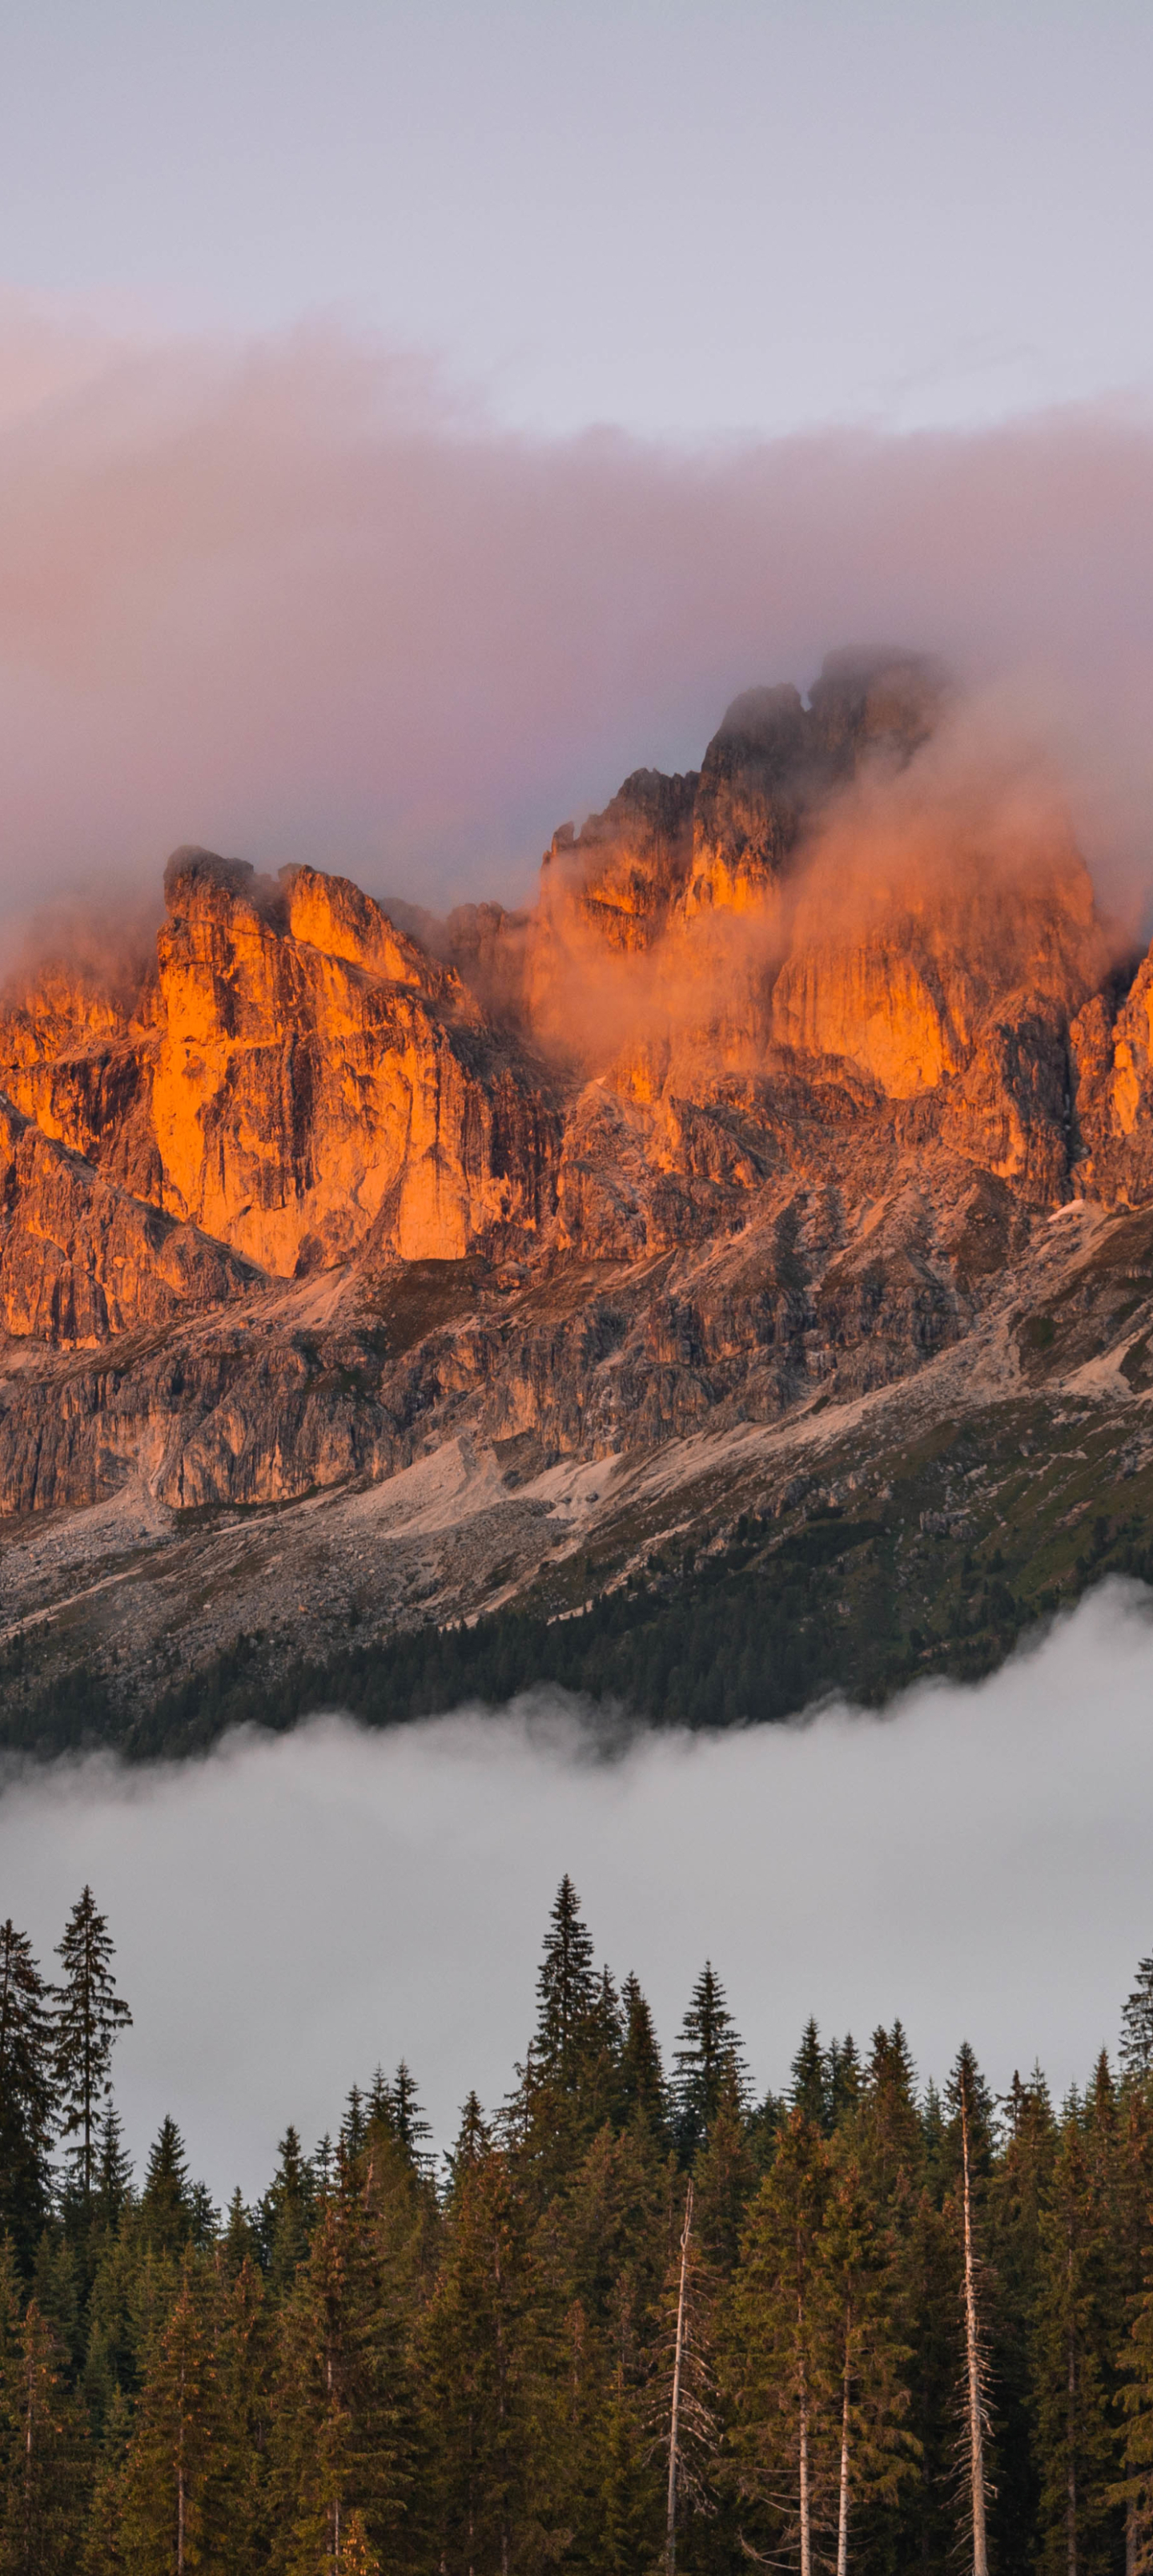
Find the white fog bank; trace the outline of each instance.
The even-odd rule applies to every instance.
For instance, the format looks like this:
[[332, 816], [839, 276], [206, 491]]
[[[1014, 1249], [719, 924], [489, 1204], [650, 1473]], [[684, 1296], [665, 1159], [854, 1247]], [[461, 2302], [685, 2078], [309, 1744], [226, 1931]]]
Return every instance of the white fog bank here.
[[501, 2098], [531, 2030], [535, 1970], [548, 1907], [565, 1868], [575, 1877], [599, 1956], [640, 1975], [669, 2050], [693, 1979], [708, 1954], [725, 1981], [758, 2087], [783, 2085], [804, 2018], [814, 2012], [827, 2036], [904, 2018], [922, 2075], [942, 2076], [966, 2035], [998, 2089], [1039, 2057], [1058, 2093], [1110, 2045], [1138, 1955], [1153, 1949], [1153, 1603], [1140, 1587], [1109, 1582], [1037, 1648], [979, 1687], [919, 1686], [882, 1720], [839, 1708], [805, 1725], [706, 1738], [643, 1735], [607, 1759], [572, 1701], [521, 1700], [499, 1715], [469, 1710], [382, 1736], [330, 1715], [281, 1740], [236, 1736], [196, 1766], [129, 1771], [103, 1756], [13, 1775], [0, 1802], [0, 1912], [28, 1929], [47, 1968], [69, 1905], [87, 1879], [109, 1916], [136, 2025], [117, 2051], [117, 2097], [138, 2158], [167, 2110], [181, 2122], [193, 2166], [218, 2196], [263, 2188], [290, 2119], [310, 2143], [337, 2124], [346, 2087], [407, 2056], [442, 2144], [472, 2083], [490, 2106]]

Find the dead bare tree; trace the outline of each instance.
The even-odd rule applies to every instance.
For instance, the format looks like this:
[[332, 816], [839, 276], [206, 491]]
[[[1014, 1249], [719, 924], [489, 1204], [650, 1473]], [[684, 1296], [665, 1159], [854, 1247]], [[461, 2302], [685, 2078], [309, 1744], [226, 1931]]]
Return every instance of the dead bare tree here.
[[693, 2210], [693, 2185], [690, 2178], [687, 2188], [684, 2221], [681, 2238], [681, 2250], [670, 2419], [666, 2538], [666, 2576], [675, 2576], [677, 2491], [681, 2404], [681, 2390], [686, 2318], [686, 2293]]
[[979, 2308], [972, 2214], [971, 2115], [969, 2069], [963, 2060], [958, 2077], [962, 2154], [962, 2192], [964, 2267], [963, 2295], [965, 2326], [965, 2431], [973, 2554], [973, 2576], [988, 2576], [986, 2521], [987, 2491], [984, 2450], [987, 2425], [986, 2386], [987, 2372]]

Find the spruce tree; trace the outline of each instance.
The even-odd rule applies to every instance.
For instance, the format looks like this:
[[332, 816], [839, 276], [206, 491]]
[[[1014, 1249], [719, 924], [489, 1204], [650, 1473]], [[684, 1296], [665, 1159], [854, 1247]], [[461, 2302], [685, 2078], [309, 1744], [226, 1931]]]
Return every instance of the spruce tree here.
[[132, 2187], [132, 2164], [123, 2142], [122, 2126], [113, 2102], [106, 2100], [97, 2140], [96, 2190], [93, 2214], [99, 2226], [109, 2233], [114, 2233], [130, 2200]]
[[1107, 2209], [1080, 2118], [1067, 2117], [1040, 2213], [1041, 2254], [1033, 2338], [1034, 2401], [1042, 2467], [1040, 2505], [1041, 2567], [1057, 2576], [1073, 2569], [1083, 2576], [1110, 2565], [1108, 2493], [1117, 2472], [1115, 2422], [1111, 2401], [1114, 2356], [1107, 2327], [1108, 2268]]
[[90, 1887], [86, 1885], [73, 1909], [57, 1953], [65, 1973], [56, 1990], [55, 2076], [62, 2108], [61, 2135], [78, 2140], [70, 2158], [71, 2176], [85, 2213], [90, 2207], [96, 2179], [98, 2125], [109, 2086], [112, 2047], [118, 2035], [132, 2023], [128, 2004], [117, 1994], [111, 1966], [115, 1953], [105, 1917], [99, 1913]]
[[430, 2463], [436, 2566], [455, 2576], [511, 2566], [527, 2514], [533, 2425], [526, 2370], [526, 2210], [516, 2190], [509, 2152], [493, 2143], [470, 2094], [450, 2160], [451, 2185], [449, 2221], [437, 2274], [417, 2328], [418, 2385]]
[[412, 2361], [422, 2210], [411, 2172], [395, 2148], [392, 2162], [377, 2152], [367, 2170], [342, 2151], [335, 2190], [322, 2201], [308, 2259], [297, 2275], [283, 2314], [274, 2410], [274, 2506], [287, 2576], [312, 2576], [317, 2564], [340, 2566], [351, 2514], [360, 2511], [369, 2543], [386, 2557], [391, 2572], [408, 2564], [405, 2539], [415, 2501], [415, 2389]]
[[224, 2454], [221, 2439], [221, 2404], [218, 2369], [219, 2285], [213, 2271], [187, 2251], [182, 2262], [176, 2299], [151, 2352], [136, 2411], [123, 2480], [120, 2541], [135, 2576], [184, 2576], [219, 2563], [227, 2535], [223, 2487]]
[[256, 2213], [256, 2226], [263, 2264], [272, 2284], [278, 2292], [288, 2288], [307, 2252], [316, 2209], [316, 2184], [313, 2169], [303, 2154], [299, 2134], [291, 2124], [278, 2145], [278, 2169]]
[[729, 2444], [749, 2548], [791, 2565], [796, 2557], [805, 2576], [812, 2576], [818, 2529], [834, 2524], [840, 2455], [840, 2409], [827, 2356], [827, 2319], [819, 2283], [819, 2245], [833, 2179], [829, 2150], [816, 2123], [794, 2108], [778, 2142], [776, 2157], [751, 2206], [739, 2266], [725, 2310], [724, 2373], [729, 2405]]
[[790, 2099], [793, 2108], [799, 2111], [825, 2134], [829, 2133], [832, 2123], [826, 2060], [815, 2019], [809, 2018], [791, 2068]]
[[51, 2206], [50, 2153], [54, 2100], [50, 1998], [25, 1934], [18, 1932], [9, 1918], [0, 1929], [0, 2237], [8, 2232], [26, 2275]]
[[747, 2083], [742, 2050], [722, 1983], [708, 1960], [693, 1987], [674, 2057], [673, 2093], [677, 2144], [682, 2163], [690, 2164], [706, 2139], [723, 2094], [733, 2088], [743, 2102]]
[[179, 2255], [192, 2237], [194, 2220], [194, 2199], [181, 2132], [171, 2115], [165, 2115], [149, 2154], [140, 2206], [141, 2227], [145, 2236], [159, 2252], [172, 2256]]
[[660, 2145], [667, 2143], [669, 2133], [668, 2104], [660, 2051], [650, 2009], [635, 1975], [630, 1973], [621, 1988], [624, 2028], [618, 2067], [618, 2099], [620, 2115], [625, 2121], [640, 2121]]
[[831, 2416], [836, 2444], [836, 2571], [843, 2576], [849, 2564], [851, 2534], [860, 2520], [898, 2502], [903, 2484], [915, 2475], [920, 2445], [908, 2427], [910, 2349], [900, 2333], [899, 2251], [891, 2234], [879, 2229], [859, 2167], [850, 2159], [836, 2166], [815, 2250], [813, 2295], [817, 2318], [814, 2359], [824, 2409]]
[[592, 1941], [581, 1915], [579, 1899], [568, 1873], [563, 1877], [552, 1908], [537, 1979], [537, 2021], [533, 2044], [533, 2058], [536, 2071], [565, 2085], [575, 2082], [582, 2065], [598, 2000]]
[[424, 2176], [429, 2170], [430, 2152], [427, 2143], [432, 2136], [431, 2126], [420, 2103], [416, 2083], [403, 2057], [397, 2068], [390, 2093], [392, 2129], [415, 2174]]
[[1119, 2055], [1123, 2072], [1133, 2080], [1144, 2081], [1153, 2069], [1153, 1955], [1140, 1959], [1134, 1987], [1123, 2007]]
[[16, 2274], [8, 2248], [0, 2241], [0, 2568], [5, 2576], [71, 2576], [81, 2553], [87, 2482], [83, 2449], [83, 2428], [66, 2385], [65, 2358], [58, 2339], [34, 2297], [23, 2311]]

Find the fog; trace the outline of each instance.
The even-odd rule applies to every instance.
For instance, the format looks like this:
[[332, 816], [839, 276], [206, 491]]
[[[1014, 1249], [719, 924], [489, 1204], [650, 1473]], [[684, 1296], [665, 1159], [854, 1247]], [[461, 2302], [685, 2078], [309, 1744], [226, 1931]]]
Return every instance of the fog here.
[[156, 340], [53, 320], [10, 298], [0, 308], [0, 914], [78, 887], [155, 888], [164, 854], [182, 840], [233, 850], [265, 866], [301, 858], [434, 903], [481, 892], [522, 899], [553, 826], [605, 801], [631, 767], [694, 765], [730, 696], [750, 684], [789, 677], [807, 685], [827, 648], [877, 638], [941, 653], [972, 688], [994, 696], [1058, 763], [1078, 833], [1109, 901], [1147, 879], [1153, 790], [1153, 421], [1138, 407], [1074, 407], [976, 433], [923, 431], [903, 438], [846, 431], [676, 448], [605, 430], [552, 440], [503, 430], [430, 362], [326, 325], [253, 340]]
[[904, 2018], [922, 2076], [941, 2078], [966, 2035], [998, 2089], [1039, 2058], [1058, 2092], [1086, 2075], [1101, 2044], [1112, 2047], [1137, 1958], [1153, 1946], [1153, 1605], [1142, 1587], [1111, 1582], [983, 1686], [923, 1685], [882, 1718], [832, 1708], [806, 1724], [703, 1739], [612, 1731], [571, 1702], [535, 1697], [495, 1715], [474, 1710], [378, 1736], [330, 1715], [280, 1740], [235, 1737], [195, 1766], [128, 1771], [102, 1756], [10, 1776], [0, 1803], [0, 1910], [28, 1929], [45, 1965], [84, 1880], [109, 1914], [135, 2025], [116, 2052], [116, 2092], [138, 2158], [168, 2109], [181, 2123], [194, 2167], [220, 2196], [265, 2185], [285, 2123], [294, 2119], [309, 2143], [337, 2125], [347, 2087], [407, 2056], [443, 2145], [470, 2084], [496, 2105], [532, 2030], [535, 1967], [549, 1906], [563, 1870], [573, 1873], [599, 1955], [642, 1978], [668, 2050], [706, 1954], [724, 1978], [758, 2088], [781, 2085], [810, 2011], [828, 2036]]

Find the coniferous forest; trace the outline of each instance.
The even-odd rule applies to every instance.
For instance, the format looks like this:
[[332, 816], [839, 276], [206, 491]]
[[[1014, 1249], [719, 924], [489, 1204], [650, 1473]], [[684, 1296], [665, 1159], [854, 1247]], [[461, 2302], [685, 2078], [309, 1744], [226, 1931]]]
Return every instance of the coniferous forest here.
[[826, 2044], [813, 2023], [802, 2034], [785, 2094], [755, 2100], [720, 1978], [703, 1967], [666, 2068], [640, 1985], [600, 1968], [569, 1880], [552, 1907], [538, 1973], [536, 2024], [506, 2100], [489, 2113], [469, 2094], [452, 2151], [437, 2164], [408, 2065], [349, 2093], [337, 2133], [308, 2154], [291, 2128], [263, 2197], [219, 2212], [190, 2173], [178, 2126], [166, 2117], [137, 2182], [124, 2152], [111, 2083], [114, 2042], [127, 2021], [108, 1923], [84, 1889], [48, 1976], [10, 1920], [0, 1931], [0, 2576], [164, 2576], [205, 2569], [233, 2576], [527, 2576], [559, 2567], [596, 2576], [719, 2575], [751, 2566], [885, 2576], [954, 2569], [1130, 2576], [1153, 2567], [1153, 1958], [1140, 1962], [1113, 2065], [1106, 2055], [1058, 2108], [1037, 2069], [997, 2099], [964, 2045], [943, 2092], [920, 2087], [901, 2026]]

